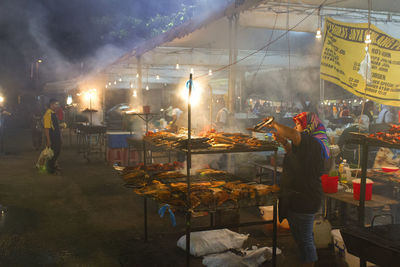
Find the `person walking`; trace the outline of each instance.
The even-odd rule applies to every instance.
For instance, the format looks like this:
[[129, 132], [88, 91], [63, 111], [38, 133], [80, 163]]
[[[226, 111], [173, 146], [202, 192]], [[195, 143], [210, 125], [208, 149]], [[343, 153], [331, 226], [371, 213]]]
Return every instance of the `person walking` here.
[[[273, 120], [267, 126], [276, 129], [275, 138], [283, 146], [286, 151], [283, 164], [283, 171], [281, 183], [281, 194], [279, 200], [279, 220], [288, 219], [292, 234], [299, 249], [302, 263], [301, 266], [313, 266], [318, 259], [313, 236], [313, 226], [315, 213], [319, 210], [322, 199], [322, 189], [320, 177], [323, 173], [325, 165], [330, 155], [328, 139], [326, 133], [325, 128], [316, 114], [311, 112], [303, 112], [293, 118], [296, 125], [294, 129], [278, 123]], [[266, 118], [265, 121], [271, 120], [271, 118]]]
[[61, 136], [59, 122], [57, 117], [56, 112], [59, 106], [59, 102], [55, 99], [50, 99], [49, 103], [49, 107], [44, 115], [43, 120], [43, 125], [45, 133], [46, 139], [46, 145], [52, 149], [54, 153], [53, 157], [47, 161], [47, 171], [52, 174], [56, 173], [59, 169], [56, 165], [57, 160], [61, 151]]

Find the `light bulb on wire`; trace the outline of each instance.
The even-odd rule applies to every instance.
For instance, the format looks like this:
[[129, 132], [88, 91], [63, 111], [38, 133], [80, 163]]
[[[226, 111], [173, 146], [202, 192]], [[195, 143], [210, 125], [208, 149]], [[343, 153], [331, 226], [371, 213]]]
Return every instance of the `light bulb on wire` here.
[[176, 66], [177, 71], [180, 67], [178, 62], [176, 65]]
[[131, 81], [130, 86], [130, 88], [133, 88], [133, 83]]
[[147, 84], [146, 86], [146, 90], [148, 91], [149, 90], [149, 86]]
[[117, 83], [117, 81], [114, 81], [115, 86]]
[[156, 80], [159, 80], [160, 79], [159, 75], [156, 75]]
[[371, 42], [371, 36], [369, 31], [368, 31], [365, 38], [365, 42], [366, 44], [370, 44]]
[[194, 69], [192, 68], [191, 67], [190, 72], [193, 76], [194, 72]]
[[316, 34], [316, 36], [314, 36], [318, 39], [321, 39], [322, 37], [321, 30], [322, 29], [318, 28]]
[[139, 73], [137, 73], [136, 76], [136, 78], [139, 78]]
[[211, 69], [209, 69], [208, 74], [210, 76], [214, 75], [213, 74]]
[[133, 92], [133, 96], [132, 94], [133, 97], [137, 97], [137, 93], [135, 89]]
[[119, 78], [119, 82], [122, 82], [122, 78]]

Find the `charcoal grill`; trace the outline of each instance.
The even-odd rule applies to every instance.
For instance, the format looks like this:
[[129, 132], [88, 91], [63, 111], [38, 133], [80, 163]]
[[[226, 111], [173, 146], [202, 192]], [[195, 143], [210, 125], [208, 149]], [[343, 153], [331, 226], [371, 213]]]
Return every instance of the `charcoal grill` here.
[[360, 266], [365, 266], [365, 260], [381, 266], [394, 267], [399, 266], [400, 260], [400, 224], [393, 224], [393, 216], [391, 224], [375, 226], [373, 224], [369, 227], [349, 226], [341, 229], [341, 234], [346, 246], [348, 252], [360, 258]]

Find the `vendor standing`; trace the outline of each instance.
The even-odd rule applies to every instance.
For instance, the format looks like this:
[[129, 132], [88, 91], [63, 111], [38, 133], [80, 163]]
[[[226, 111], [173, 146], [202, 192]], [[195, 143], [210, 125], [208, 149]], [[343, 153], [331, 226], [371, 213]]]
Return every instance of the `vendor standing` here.
[[313, 266], [318, 259], [314, 242], [313, 231], [314, 215], [319, 210], [322, 199], [322, 190], [320, 177], [323, 173], [325, 161], [329, 158], [329, 145], [326, 133], [325, 128], [315, 113], [307, 112], [303, 112], [293, 118], [296, 125], [294, 129], [272, 121], [269, 126], [276, 129], [275, 138], [285, 148], [286, 152], [283, 165], [283, 174], [281, 182], [281, 195], [279, 201], [279, 217], [280, 221], [287, 217], [294, 238], [300, 251], [302, 266]]

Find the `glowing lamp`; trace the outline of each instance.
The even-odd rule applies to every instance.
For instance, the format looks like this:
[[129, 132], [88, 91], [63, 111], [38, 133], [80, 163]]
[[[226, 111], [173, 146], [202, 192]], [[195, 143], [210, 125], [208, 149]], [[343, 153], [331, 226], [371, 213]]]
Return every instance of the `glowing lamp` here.
[[314, 36], [318, 39], [321, 39], [322, 35], [321, 33], [321, 29], [319, 27], [316, 33], [316, 36]]
[[368, 44], [372, 43], [371, 42], [371, 36], [369, 32], [366, 34], [365, 41], [365, 43]]
[[68, 95], [66, 103], [68, 104], [66, 105], [71, 105], [73, 101], [72, 98], [72, 96], [70, 95]]

